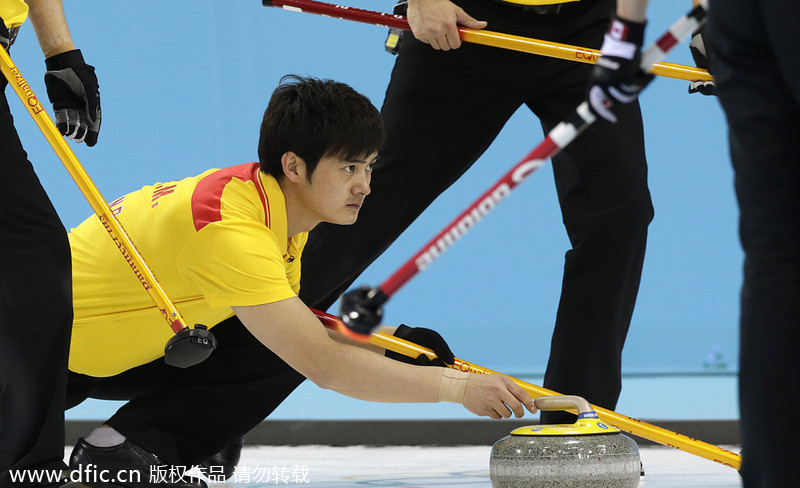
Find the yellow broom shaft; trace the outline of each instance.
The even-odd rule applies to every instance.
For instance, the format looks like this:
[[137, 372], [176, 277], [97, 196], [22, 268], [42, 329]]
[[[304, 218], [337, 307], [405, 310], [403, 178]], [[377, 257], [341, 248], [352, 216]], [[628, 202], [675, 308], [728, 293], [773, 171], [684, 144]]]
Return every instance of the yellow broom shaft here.
[[[513, 35], [489, 31], [459, 28], [462, 40], [467, 42], [556, 58], [590, 64], [595, 64], [600, 54], [599, 50], [592, 49]], [[709, 81], [714, 79], [706, 70], [689, 66], [660, 62], [653, 65], [650, 72], [656, 75], [689, 81]]]
[[[596, 62], [599, 51], [581, 47], [496, 32], [457, 27], [462, 41], [562, 59], [592, 64]], [[411, 30], [406, 17], [356, 8], [349, 6], [337, 5], [311, 0], [262, 0], [263, 5], [271, 7], [279, 7], [290, 10], [310, 13], [404, 30]], [[680, 65], [658, 62], [649, 70], [654, 74], [689, 81], [709, 81], [713, 79], [706, 70]]]
[[72, 177], [143, 286], [149, 294], [175, 333], [186, 327], [184, 319], [170, 300], [114, 214], [62, 136], [38, 99], [6, 51], [0, 47], [0, 69], [69, 173]]

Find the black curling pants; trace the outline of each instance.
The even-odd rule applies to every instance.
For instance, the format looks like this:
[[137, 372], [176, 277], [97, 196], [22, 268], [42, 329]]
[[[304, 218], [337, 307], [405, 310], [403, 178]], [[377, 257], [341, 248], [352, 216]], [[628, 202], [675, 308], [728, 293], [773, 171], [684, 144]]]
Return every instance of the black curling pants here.
[[800, 423], [779, 421], [775, 413], [795, 405], [800, 387], [797, 373], [797, 348], [800, 341], [800, 146], [797, 139], [800, 134], [800, 59], [795, 53], [797, 21], [800, 17], [800, 4], [792, 1], [727, 0], [712, 2], [707, 33], [719, 97], [728, 119], [732, 162], [735, 172], [735, 184], [740, 210], [740, 238], [745, 253], [744, 280], [741, 298], [739, 391], [743, 466], [741, 472], [745, 488], [767, 488], [797, 485], [795, 461], [797, 450], [786, 443], [800, 437]]
[[10, 485], [9, 470], [61, 469], [64, 445], [64, 402], [69, 344], [72, 320], [71, 271], [70, 251], [66, 231], [38, 179], [16, 132], [5, 93], [0, 92], [0, 223], [0, 488]]
[[[436, 51], [407, 34], [395, 64], [382, 110], [388, 136], [380, 155], [380, 164], [373, 176], [372, 191], [353, 226], [320, 225], [312, 232], [303, 259], [301, 298], [311, 306], [326, 309], [425, 209], [481, 156], [514, 112], [524, 103], [539, 119], [545, 132], [572, 114], [585, 97], [590, 65], [464, 43], [460, 49], [446, 52]], [[555, 181], [564, 221], [572, 247], [566, 252], [562, 290], [544, 386], [566, 394], [578, 394], [601, 406], [614, 409], [621, 389], [620, 368], [622, 350], [637, 295], [645, 249], [647, 228], [653, 214], [648, 187], [641, 116], [637, 103], [618, 108], [619, 123], [615, 125], [599, 120], [553, 160]], [[599, 49], [615, 4], [613, 0], [588, 0], [567, 4], [560, 13], [545, 15], [521, 11], [518, 7], [480, 0], [457, 1], [473, 17], [490, 22], [486, 29]], [[570, 416], [561, 412], [545, 412], [542, 417], [547, 423], [570, 421]], [[531, 134], [531, 147], [542, 139]], [[526, 225], [523, 215], [516, 225]]]
[[113, 400], [129, 400], [106, 422], [133, 442], [174, 465], [189, 466], [198, 464], [248, 432], [272, 412], [305, 378], [260, 343], [235, 316], [211, 328], [218, 342], [217, 349], [203, 363], [184, 369], [168, 366], [162, 358], [112, 377], [97, 378], [70, 372], [66, 406], [71, 407], [90, 397]]

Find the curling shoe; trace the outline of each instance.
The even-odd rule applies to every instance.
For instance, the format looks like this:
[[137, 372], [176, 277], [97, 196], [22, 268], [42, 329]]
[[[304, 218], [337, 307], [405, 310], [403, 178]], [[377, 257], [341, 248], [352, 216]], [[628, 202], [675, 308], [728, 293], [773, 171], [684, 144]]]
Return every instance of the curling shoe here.
[[208, 458], [200, 465], [202, 469], [203, 474], [213, 481], [223, 481], [229, 479], [234, 473], [240, 459], [243, 446], [243, 438], [240, 437], [235, 441], [216, 454]]
[[73, 449], [68, 466], [73, 470], [81, 470], [81, 482], [92, 488], [208, 488], [204, 481], [187, 475], [192, 466], [175, 466], [167, 464], [156, 455], [127, 440], [121, 444], [109, 447], [97, 447], [86, 442], [84, 438], [80, 438]]

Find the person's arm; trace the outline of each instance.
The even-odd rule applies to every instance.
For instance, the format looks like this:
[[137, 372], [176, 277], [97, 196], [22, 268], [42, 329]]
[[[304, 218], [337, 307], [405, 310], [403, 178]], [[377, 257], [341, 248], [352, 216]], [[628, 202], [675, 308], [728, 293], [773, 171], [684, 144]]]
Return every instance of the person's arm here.
[[523, 404], [531, 413], [536, 411], [533, 401], [526, 392], [508, 378], [498, 375], [467, 374], [444, 368], [416, 366], [392, 360], [366, 349], [333, 340], [301, 300], [296, 297], [272, 303], [253, 306], [233, 307], [234, 312], [256, 338], [301, 374], [322, 388], [333, 390], [351, 397], [368, 401], [400, 403], [433, 403], [441, 401], [453, 401], [462, 404], [474, 414], [497, 418], [523, 415]]
[[470, 16], [462, 9], [448, 0], [408, 0], [408, 7], [407, 18], [415, 37], [419, 40], [438, 50], [458, 49], [461, 45], [461, 40], [457, 29], [459, 25], [473, 29], [483, 29], [488, 24], [484, 21], [479, 21]]
[[626, 20], [641, 23], [646, 21], [646, 13], [649, 0], [617, 0], [617, 16]]
[[69, 30], [63, 8], [62, 0], [27, 0], [29, 8], [29, 18], [34, 29], [42, 51], [46, 58], [75, 49]]
[[88, 147], [96, 144], [101, 122], [101, 112], [98, 81], [93, 67], [85, 62], [81, 51], [75, 48], [65, 17], [62, 0], [26, 0], [29, 7], [29, 16], [44, 56], [47, 69], [45, 79], [48, 95], [55, 111], [56, 125], [63, 135], [78, 142], [85, 142]]

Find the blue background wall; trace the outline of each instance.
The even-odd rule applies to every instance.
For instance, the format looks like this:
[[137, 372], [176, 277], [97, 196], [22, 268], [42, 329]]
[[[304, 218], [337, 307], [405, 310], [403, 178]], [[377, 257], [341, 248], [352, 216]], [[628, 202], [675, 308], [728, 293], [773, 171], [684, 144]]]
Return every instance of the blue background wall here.
[[[72, 146], [108, 202], [143, 185], [194, 175], [206, 169], [256, 160], [257, 127], [269, 96], [283, 74], [294, 73], [334, 79], [350, 84], [380, 107], [394, 58], [383, 51], [385, 28], [264, 7], [257, 1], [143, 1], [127, 4], [88, 0], [65, 2], [73, 36], [88, 62], [96, 67], [101, 86], [103, 124], [97, 147]], [[687, 82], [659, 77], [642, 95], [651, 188], [656, 215], [652, 224], [640, 293], [622, 363], [626, 376], [619, 412], [642, 417], [736, 418], [734, 373], [737, 367], [737, 327], [742, 255], [736, 234], [737, 216], [722, 112], [716, 99], [687, 94]], [[395, 295], [387, 306], [386, 323], [428, 326], [440, 330], [460, 358], [500, 371], [541, 381], [560, 291], [563, 256], [568, 247], [548, 163], [453, 248]], [[378, 285], [543, 138], [538, 121], [525, 109], [519, 111], [476, 165], [442, 197], [357, 282]], [[469, 415], [458, 406], [378, 406], [352, 401], [307, 384], [275, 414], [287, 418], [324, 417], [457, 417]], [[25, 145], [66, 226], [74, 227], [92, 212], [34, 124], [8, 89], [7, 93]], [[31, 27], [26, 23], [11, 54], [39, 97], [47, 101], [42, 76], [45, 67]], [[688, 2], [652, 2], [647, 38], [652, 41], [688, 8]], [[91, 401], [67, 414], [73, 417], [103, 417], [114, 405]], [[667, 58], [671, 63], [692, 64], [686, 43]], [[389, 12], [392, 3], [357, 0], [349, 5]]]

